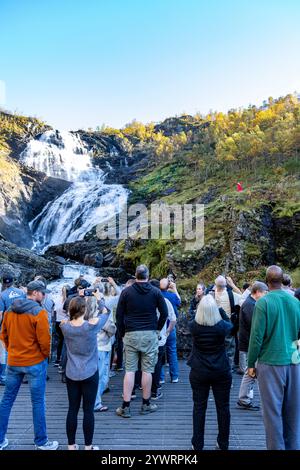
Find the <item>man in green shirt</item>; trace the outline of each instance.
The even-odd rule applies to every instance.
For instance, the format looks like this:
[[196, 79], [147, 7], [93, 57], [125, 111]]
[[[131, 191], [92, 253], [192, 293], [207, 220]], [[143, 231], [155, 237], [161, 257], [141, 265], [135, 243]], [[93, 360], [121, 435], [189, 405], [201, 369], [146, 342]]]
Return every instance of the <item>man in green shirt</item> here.
[[299, 348], [300, 326], [300, 304], [298, 300], [282, 289], [283, 272], [279, 266], [272, 266], [267, 269], [266, 279], [269, 289], [269, 293], [257, 301], [255, 308], [252, 322], [248, 356], [248, 374], [252, 377], [257, 376], [260, 391], [267, 446], [267, 450], [300, 450], [300, 353]]

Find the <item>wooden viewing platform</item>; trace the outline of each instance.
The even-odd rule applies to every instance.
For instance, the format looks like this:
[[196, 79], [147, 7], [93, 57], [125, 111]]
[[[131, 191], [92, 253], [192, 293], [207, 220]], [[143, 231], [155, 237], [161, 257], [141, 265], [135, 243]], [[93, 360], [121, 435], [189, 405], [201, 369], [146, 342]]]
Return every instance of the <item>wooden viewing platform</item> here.
[[[192, 395], [188, 377], [189, 368], [184, 361], [180, 361], [180, 381], [176, 384], [166, 383], [163, 387], [163, 397], [156, 402], [160, 409], [152, 414], [144, 416], [139, 414], [139, 409], [141, 405], [141, 391], [137, 389], [137, 398], [131, 403], [132, 419], [124, 419], [117, 416], [114, 411], [122, 402], [122, 383], [123, 373], [118, 373], [110, 379], [110, 392], [103, 396], [103, 403], [109, 407], [109, 412], [95, 413], [95, 425], [94, 444], [105, 450], [148, 449], [191, 450], [192, 420]], [[231, 394], [231, 427], [230, 450], [265, 449], [265, 438], [261, 412], [236, 409], [237, 396], [241, 379], [241, 375], [233, 374], [233, 386]], [[50, 440], [59, 440], [60, 449], [66, 449], [67, 443], [65, 424], [68, 406], [66, 387], [61, 381], [61, 377], [56, 368], [50, 365], [48, 371], [50, 379], [47, 383], [47, 420], [48, 436]], [[33, 439], [33, 428], [29, 385], [22, 384], [19, 394], [12, 410], [7, 436], [10, 443], [8, 450], [34, 450]], [[217, 419], [212, 394], [209, 399], [206, 422], [205, 449], [211, 450], [215, 447], [217, 431]], [[82, 447], [83, 443], [82, 426], [82, 414], [80, 411], [78, 423], [77, 441]], [[257, 387], [255, 387], [255, 402], [260, 402]], [[0, 387], [0, 399], [3, 395], [4, 387]]]

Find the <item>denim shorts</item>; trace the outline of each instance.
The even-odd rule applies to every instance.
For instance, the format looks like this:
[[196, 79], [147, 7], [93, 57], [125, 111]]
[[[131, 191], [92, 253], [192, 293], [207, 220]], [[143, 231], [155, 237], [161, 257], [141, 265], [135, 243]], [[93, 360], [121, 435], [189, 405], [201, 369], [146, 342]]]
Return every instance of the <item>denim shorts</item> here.
[[124, 346], [125, 368], [126, 372], [136, 372], [138, 369], [138, 363], [141, 358], [141, 371], [149, 373], [153, 373], [158, 359], [158, 335], [156, 331], [151, 330], [149, 331], [135, 331], [126, 333], [123, 340]]

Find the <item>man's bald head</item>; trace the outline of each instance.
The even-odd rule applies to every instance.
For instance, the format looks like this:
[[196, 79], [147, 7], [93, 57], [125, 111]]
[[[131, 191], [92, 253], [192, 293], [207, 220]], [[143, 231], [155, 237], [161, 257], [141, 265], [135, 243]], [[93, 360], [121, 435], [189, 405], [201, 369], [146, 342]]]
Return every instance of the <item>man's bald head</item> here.
[[227, 284], [226, 279], [224, 276], [220, 275], [215, 279], [215, 286], [219, 289], [225, 289]]
[[272, 265], [267, 269], [266, 274], [266, 281], [268, 285], [269, 286], [275, 288], [280, 288], [282, 284], [283, 277], [283, 273], [282, 269], [278, 266], [276, 265]]

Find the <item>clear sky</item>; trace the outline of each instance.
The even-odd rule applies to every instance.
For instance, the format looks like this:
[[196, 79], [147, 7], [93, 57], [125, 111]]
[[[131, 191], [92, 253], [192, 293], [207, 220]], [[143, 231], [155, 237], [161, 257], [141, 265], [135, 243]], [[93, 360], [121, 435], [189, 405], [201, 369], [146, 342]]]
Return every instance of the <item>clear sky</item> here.
[[145, 122], [156, 121], [183, 113], [207, 112], [212, 109], [225, 111], [233, 107], [259, 104], [270, 96], [276, 97], [300, 90], [300, 0], [0, 0], [0, 78], [5, 84], [6, 94], [5, 109], [39, 117], [61, 130], [94, 127], [103, 124], [120, 127], [134, 119]]

